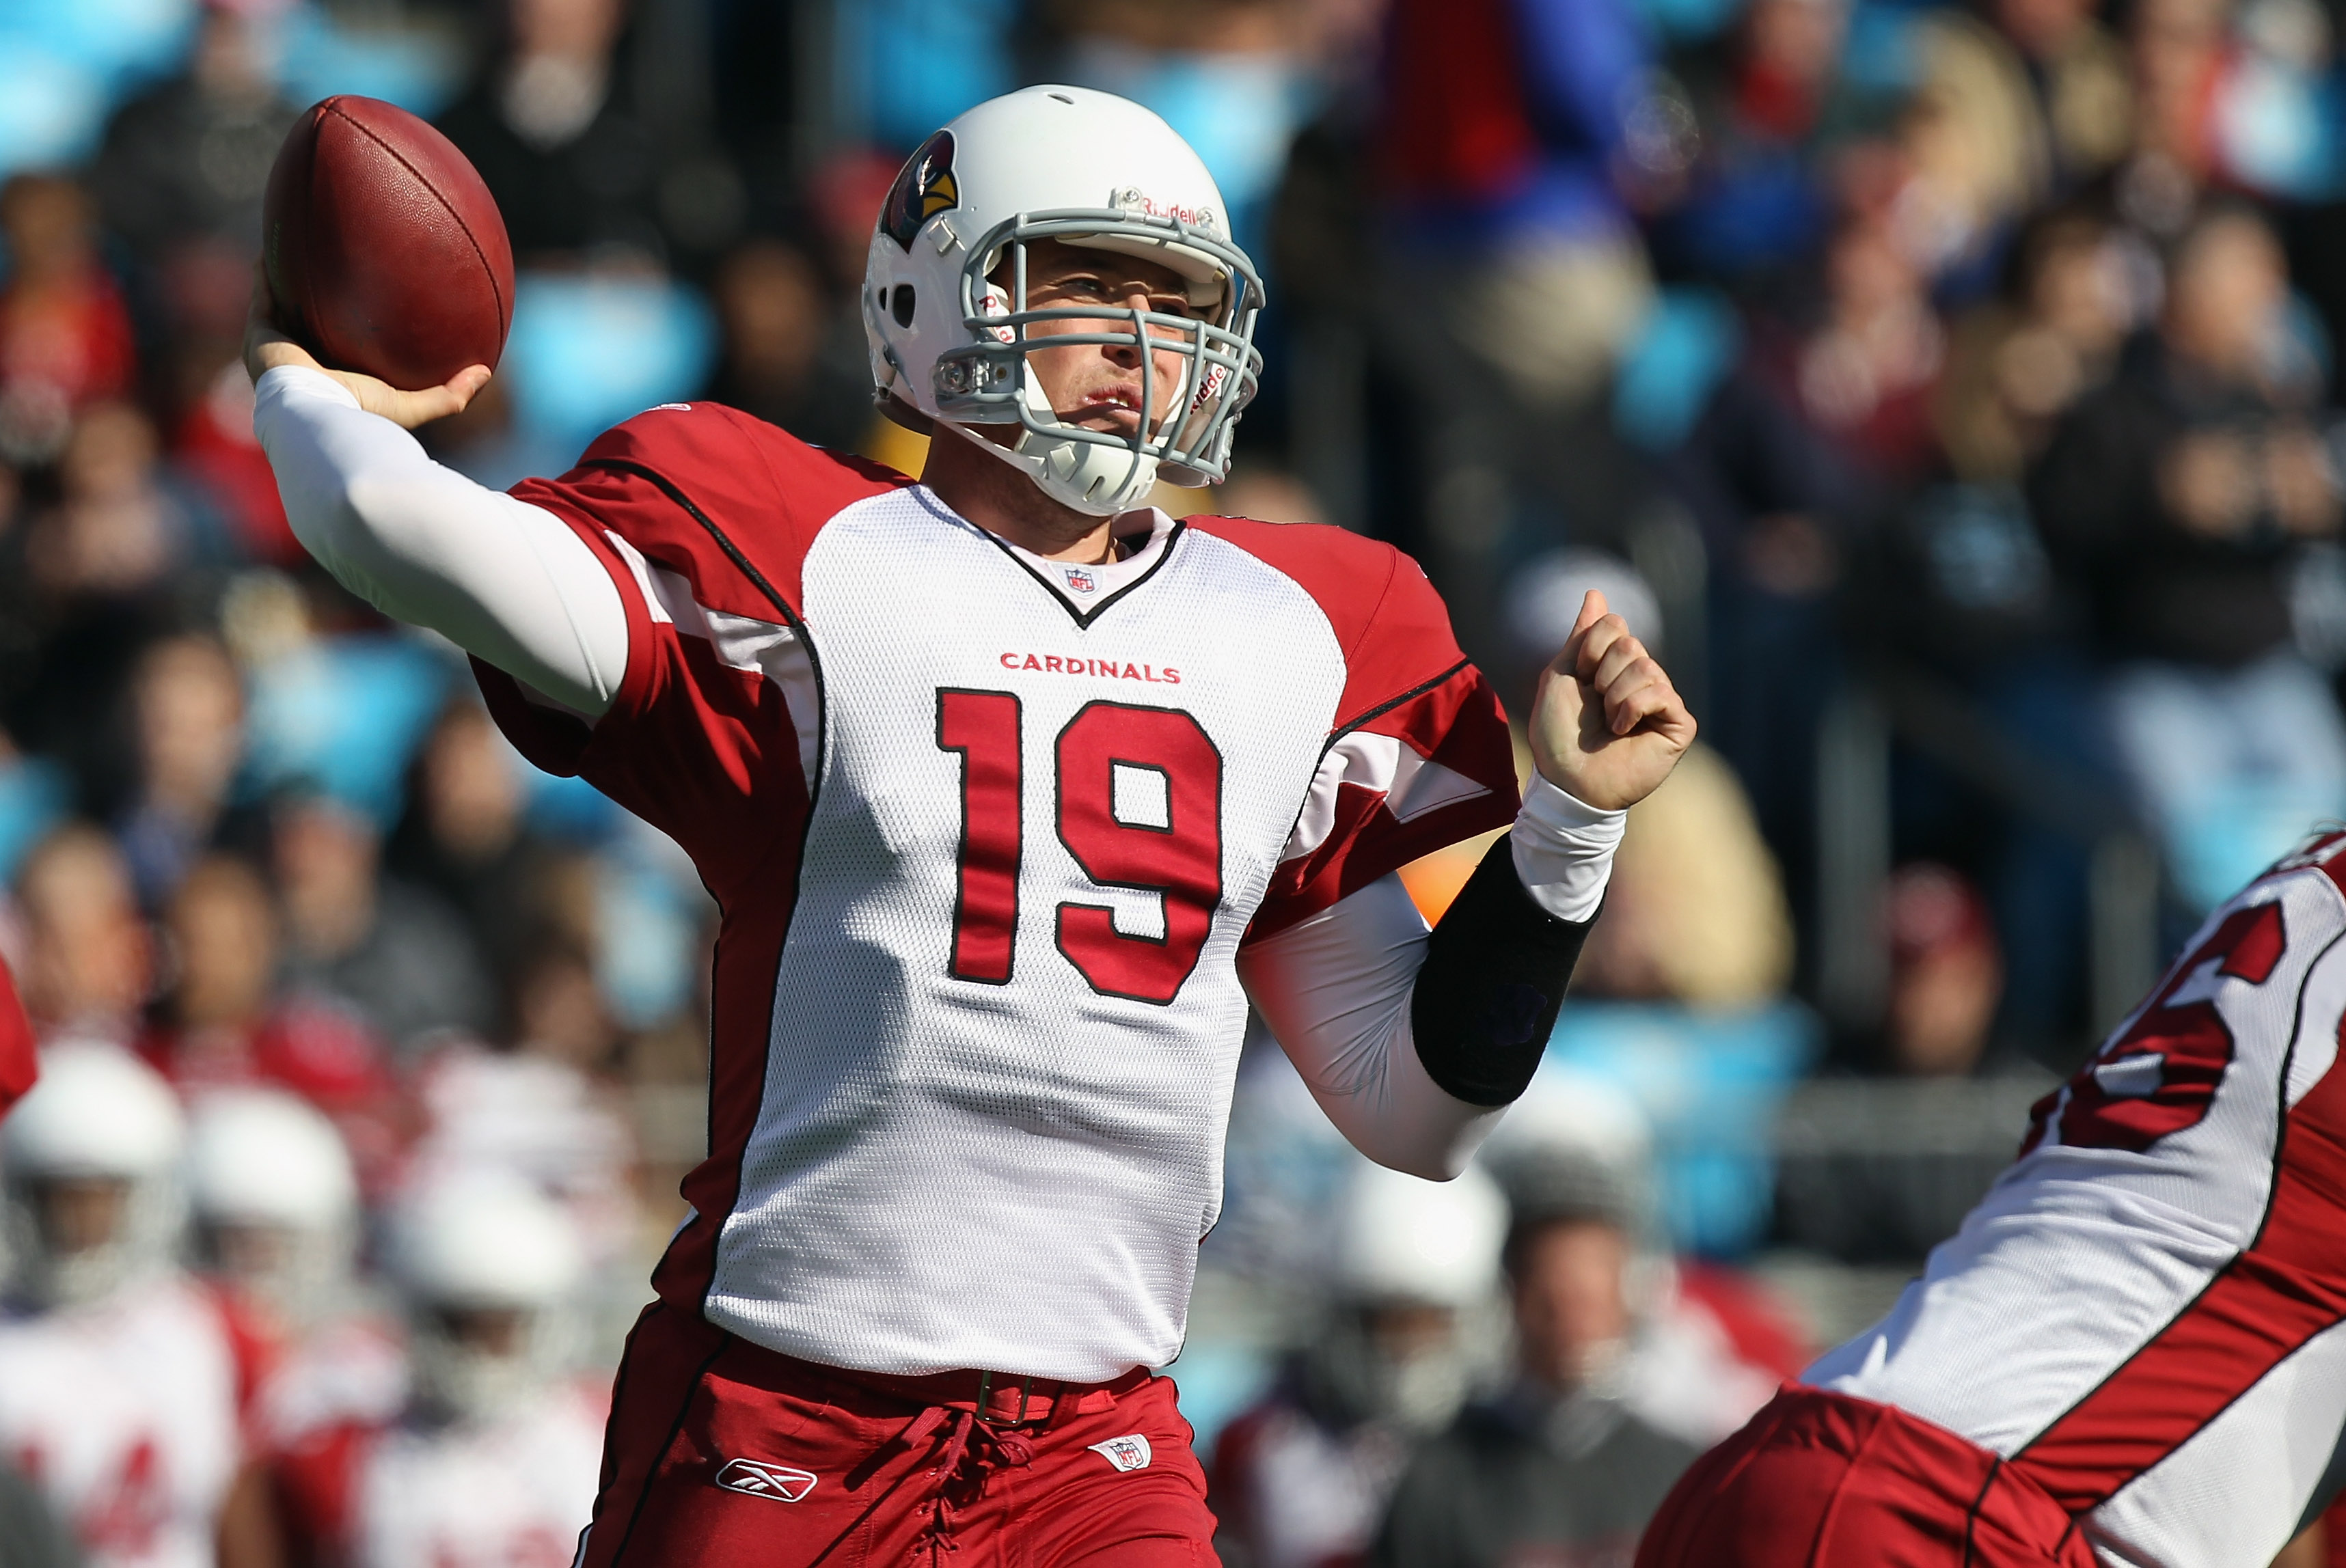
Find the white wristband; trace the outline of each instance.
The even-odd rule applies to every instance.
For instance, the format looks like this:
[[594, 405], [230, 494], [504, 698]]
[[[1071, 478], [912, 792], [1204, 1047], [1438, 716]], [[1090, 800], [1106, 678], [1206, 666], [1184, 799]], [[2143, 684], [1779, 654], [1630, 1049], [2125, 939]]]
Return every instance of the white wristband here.
[[1626, 828], [1627, 810], [1601, 810], [1586, 804], [1535, 772], [1525, 790], [1510, 843], [1517, 879], [1537, 903], [1553, 917], [1579, 923], [1596, 914], [1608, 885], [1614, 857]]

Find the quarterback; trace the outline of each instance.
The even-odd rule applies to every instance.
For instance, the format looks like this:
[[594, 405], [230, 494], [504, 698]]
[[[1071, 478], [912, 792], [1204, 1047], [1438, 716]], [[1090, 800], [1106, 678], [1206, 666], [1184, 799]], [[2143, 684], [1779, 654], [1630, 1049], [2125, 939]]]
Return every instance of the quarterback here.
[[[1156, 116], [1096, 91], [1038, 87], [978, 106], [931, 137], [904, 167], [877, 219], [861, 300], [881, 410], [934, 436], [919, 482], [705, 403], [655, 408], [607, 433], [567, 475], [495, 494], [433, 464], [405, 430], [464, 406], [487, 370], [413, 394], [321, 368], [258, 314], [249, 342], [259, 432], [303, 544], [354, 592], [467, 648], [497, 722], [539, 767], [583, 776], [679, 841], [718, 901], [709, 1150], [620, 1369], [585, 1564], [887, 1563], [1194, 1564], [1213, 1562], [1202, 1478], [1162, 1369], [1180, 1349], [1198, 1241], [1217, 1218], [1224, 1130], [1249, 1002], [1263, 1013], [1340, 1129], [1374, 1160], [1435, 1179], [1453, 1176], [1535, 1068], [1629, 806], [1663, 780], [1695, 728], [1667, 676], [1593, 595], [1528, 718], [1537, 774], [1520, 809], [1504, 717], [1420, 570], [1390, 548], [1333, 529], [1167, 514], [1147, 504], [1155, 484], [1218, 481], [1260, 365], [1250, 338], [1264, 290], [1199, 160]], [[1514, 823], [1432, 932], [1393, 873], [1429, 850]]]

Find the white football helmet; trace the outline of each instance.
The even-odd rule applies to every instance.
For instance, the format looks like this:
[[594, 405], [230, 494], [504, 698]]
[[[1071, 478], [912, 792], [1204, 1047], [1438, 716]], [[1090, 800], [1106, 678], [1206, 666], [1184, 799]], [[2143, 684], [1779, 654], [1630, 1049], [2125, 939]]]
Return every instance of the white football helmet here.
[[[526, 1401], [563, 1370], [570, 1352], [575, 1299], [585, 1272], [584, 1253], [573, 1224], [562, 1207], [531, 1186], [504, 1172], [483, 1170], [444, 1178], [409, 1201], [393, 1221], [392, 1269], [407, 1302], [415, 1394], [420, 1402], [440, 1417], [487, 1420]], [[466, 1334], [464, 1319], [482, 1314], [512, 1315], [512, 1343], [491, 1348]]]
[[[1025, 473], [1050, 496], [1082, 512], [1107, 516], [1139, 504], [1158, 478], [1193, 487], [1224, 477], [1236, 421], [1256, 390], [1261, 362], [1251, 338], [1265, 291], [1252, 262], [1228, 237], [1228, 213], [1217, 186], [1189, 146], [1155, 114], [1113, 94], [1048, 85], [1005, 95], [973, 107], [924, 141], [898, 175], [874, 228], [862, 300], [877, 399], [883, 412], [917, 430], [943, 423]], [[1164, 416], [1125, 436], [1060, 422], [1028, 367], [1029, 327], [1041, 321], [1102, 319], [1100, 307], [1029, 310], [1026, 296], [1026, 246], [1046, 239], [1159, 261], [1188, 280], [1191, 304], [1214, 307], [1209, 319], [1130, 310], [1130, 330], [1048, 337], [1047, 344], [1178, 348], [1186, 359], [1182, 385]], [[1007, 447], [984, 438], [969, 426], [1015, 423], [1021, 430]], [[1155, 407], [1155, 352], [1143, 351], [1143, 410]]]
[[1350, 1299], [1465, 1308], [1486, 1299], [1498, 1286], [1500, 1256], [1508, 1221], [1507, 1203], [1498, 1186], [1478, 1167], [1470, 1166], [1453, 1181], [1435, 1183], [1367, 1163], [1355, 1173], [1340, 1203], [1336, 1230], [1335, 1285]]
[[188, 1179], [201, 1263], [295, 1325], [313, 1324], [328, 1311], [349, 1281], [357, 1233], [359, 1192], [347, 1146], [332, 1123], [307, 1102], [280, 1090], [232, 1089], [205, 1096], [194, 1108], [189, 1141]]
[[[5, 1175], [5, 1215], [0, 1217], [13, 1294], [43, 1307], [72, 1307], [96, 1302], [168, 1265], [186, 1211], [178, 1166], [184, 1141], [183, 1119], [174, 1094], [159, 1075], [133, 1055], [111, 1044], [78, 1042], [55, 1044], [41, 1052], [39, 1082], [0, 1125], [0, 1175]], [[124, 1183], [122, 1203], [107, 1233], [69, 1249], [61, 1246], [45, 1210], [54, 1184], [89, 1181]]]
[[1506, 1218], [1505, 1200], [1489, 1176], [1472, 1166], [1453, 1182], [1433, 1183], [1360, 1160], [1338, 1199], [1334, 1219], [1331, 1311], [1303, 1357], [1303, 1376], [1309, 1397], [1324, 1415], [1345, 1420], [1374, 1420], [1413, 1432], [1433, 1431], [1448, 1422], [1494, 1352], [1500, 1337], [1496, 1290]]

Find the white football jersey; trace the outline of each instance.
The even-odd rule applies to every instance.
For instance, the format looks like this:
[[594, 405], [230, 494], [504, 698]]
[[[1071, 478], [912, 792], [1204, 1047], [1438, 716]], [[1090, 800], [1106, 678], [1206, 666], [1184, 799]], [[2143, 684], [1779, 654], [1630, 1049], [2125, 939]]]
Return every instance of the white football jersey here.
[[291, 1449], [321, 1430], [354, 1423], [372, 1426], [392, 1420], [406, 1403], [409, 1380], [403, 1344], [390, 1323], [348, 1315], [322, 1324], [284, 1344], [263, 1373], [251, 1398], [248, 1423], [257, 1448], [271, 1452]]
[[1250, 1560], [1262, 1568], [1320, 1568], [1363, 1562], [1412, 1451], [1406, 1435], [1377, 1423], [1364, 1423], [1344, 1433], [1331, 1431], [1281, 1396], [1242, 1414], [1217, 1437], [1214, 1502], [1226, 1529], [1239, 1536]]
[[599, 1401], [564, 1388], [494, 1423], [431, 1429], [398, 1424], [383, 1429], [352, 1450], [352, 1516], [346, 1560], [354, 1568], [566, 1568], [595, 1503], [607, 1411]]
[[601, 438], [573, 474], [515, 492], [566, 520], [607, 563], [629, 615], [629, 665], [614, 704], [591, 729], [477, 664], [493, 712], [534, 762], [584, 776], [684, 845], [724, 911], [713, 983], [711, 1156], [684, 1184], [694, 1211], [655, 1279], [668, 1299], [762, 1346], [815, 1361], [899, 1374], [970, 1367], [1085, 1381], [1170, 1360], [1181, 1344], [1198, 1241], [1218, 1216], [1222, 1143], [1247, 1011], [1233, 962], [1242, 940], [1288, 926], [1430, 850], [1513, 820], [1513, 756], [1496, 699], [1458, 651], [1438, 596], [1405, 556], [1336, 529], [1139, 513], [1133, 555], [1107, 566], [1046, 562], [1010, 548], [892, 471], [822, 453], [716, 404], [650, 411]]
[[242, 1457], [239, 1411], [240, 1364], [235, 1343], [218, 1301], [182, 1276], [137, 1284], [94, 1308], [0, 1319], [0, 1451], [41, 1488], [80, 1543], [90, 1568], [207, 1568], [214, 1562], [216, 1516]]
[[2346, 1425], [2346, 1073], [2334, 1072], [2346, 1011], [2346, 834], [2316, 839], [2210, 916], [2157, 991], [2068, 1083], [2039, 1103], [2023, 1153], [1881, 1324], [1817, 1360], [1802, 1376], [1811, 1385], [1900, 1407], [1990, 1450], [2069, 1510], [2103, 1563], [2132, 1568], [2232, 1568], [2268, 1562], [2293, 1534]]

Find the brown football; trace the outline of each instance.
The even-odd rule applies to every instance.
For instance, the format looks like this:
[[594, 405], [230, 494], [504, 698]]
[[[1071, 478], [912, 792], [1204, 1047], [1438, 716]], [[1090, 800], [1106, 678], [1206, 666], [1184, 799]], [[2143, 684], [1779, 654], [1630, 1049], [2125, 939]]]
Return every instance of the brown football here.
[[438, 385], [472, 363], [496, 366], [511, 324], [515, 270], [509, 240], [496, 205], [474, 168], [445, 137], [418, 117], [386, 102], [336, 95], [310, 108], [289, 133], [270, 176], [264, 204], [264, 265], [280, 328], [333, 368], [360, 372], [411, 392]]

